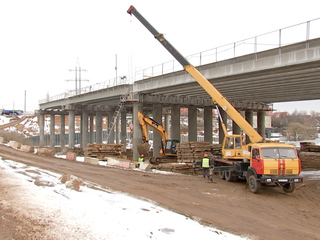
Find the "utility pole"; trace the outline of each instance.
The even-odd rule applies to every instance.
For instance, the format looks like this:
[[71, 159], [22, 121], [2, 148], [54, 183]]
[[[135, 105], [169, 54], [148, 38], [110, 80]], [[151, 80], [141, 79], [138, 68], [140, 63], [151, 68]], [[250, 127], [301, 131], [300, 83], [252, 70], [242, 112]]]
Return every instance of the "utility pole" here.
[[115, 85], [117, 85], [117, 76], [118, 78], [117, 74], [118, 76], [117, 71], [117, 53], [115, 56], [115, 68], [116, 74]]
[[74, 81], [75, 83], [75, 94], [81, 94], [81, 82], [84, 81], [88, 81], [90, 80], [85, 80], [81, 79], [81, 72], [84, 71], [88, 71], [84, 69], [81, 69], [80, 64], [79, 58], [77, 58], [77, 60], [76, 65], [74, 70], [73, 69], [69, 69], [70, 72], [74, 71], [75, 72], [75, 79], [73, 80], [65, 80], [68, 81]]
[[24, 100], [24, 114], [26, 111], [26, 101], [27, 95], [25, 94], [27, 94], [25, 89]]

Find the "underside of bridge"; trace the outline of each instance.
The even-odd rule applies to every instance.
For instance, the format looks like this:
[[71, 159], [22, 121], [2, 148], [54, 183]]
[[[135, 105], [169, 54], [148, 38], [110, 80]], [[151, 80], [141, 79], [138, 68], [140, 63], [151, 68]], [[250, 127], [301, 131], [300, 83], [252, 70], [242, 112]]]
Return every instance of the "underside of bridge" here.
[[[171, 124], [166, 127], [171, 129], [171, 139], [180, 139], [180, 109], [188, 107], [189, 141], [196, 141], [197, 113], [195, 109], [201, 108], [210, 113], [205, 120], [208, 124], [204, 126], [205, 140], [212, 142], [212, 117], [214, 113], [212, 109], [216, 108], [214, 102], [207, 92], [183, 70], [158, 76], [152, 77], [138, 81], [133, 84], [125, 84], [121, 85], [41, 103], [39, 112], [43, 123], [45, 115], [69, 115], [69, 132], [74, 131], [74, 119], [77, 115], [81, 116], [81, 145], [84, 149], [87, 143], [94, 141], [98, 143], [102, 142], [102, 116], [108, 116], [108, 142], [112, 143], [116, 141], [126, 144], [126, 119], [130, 113], [133, 117], [133, 150], [135, 159], [139, 156], [135, 146], [141, 142], [142, 137], [136, 113], [140, 111], [147, 115], [151, 112], [155, 120], [162, 123], [162, 115], [171, 115]], [[258, 113], [258, 132], [264, 137], [264, 112], [273, 110], [272, 103], [279, 102], [310, 100], [319, 99], [320, 93], [320, 39], [316, 39], [283, 47], [197, 67], [198, 69], [212, 84], [238, 111], [243, 111], [248, 122], [252, 124], [253, 111]], [[161, 145], [161, 138], [154, 134], [154, 154], [157, 155]], [[93, 129], [92, 123], [95, 122], [95, 130], [97, 134], [95, 140], [88, 136], [88, 129]], [[40, 126], [40, 144], [43, 144], [44, 133], [43, 126]], [[114, 121], [121, 119], [121, 129], [115, 129]], [[73, 132], [69, 137], [69, 147], [74, 147]], [[222, 110], [223, 120], [226, 121], [227, 117]], [[235, 127], [234, 132], [241, 131]], [[90, 119], [90, 125], [88, 128], [88, 119]], [[54, 136], [54, 129], [50, 132]], [[51, 141], [50, 146], [55, 145]]]

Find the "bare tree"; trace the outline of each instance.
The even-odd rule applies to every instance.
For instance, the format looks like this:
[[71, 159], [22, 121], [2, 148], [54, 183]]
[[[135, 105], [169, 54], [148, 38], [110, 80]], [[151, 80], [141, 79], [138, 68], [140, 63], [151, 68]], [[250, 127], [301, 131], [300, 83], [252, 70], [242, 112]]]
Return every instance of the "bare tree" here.
[[317, 132], [317, 128], [314, 127], [307, 124], [302, 124], [298, 122], [291, 122], [286, 129], [285, 134], [287, 140], [292, 141], [312, 140], [316, 138]]

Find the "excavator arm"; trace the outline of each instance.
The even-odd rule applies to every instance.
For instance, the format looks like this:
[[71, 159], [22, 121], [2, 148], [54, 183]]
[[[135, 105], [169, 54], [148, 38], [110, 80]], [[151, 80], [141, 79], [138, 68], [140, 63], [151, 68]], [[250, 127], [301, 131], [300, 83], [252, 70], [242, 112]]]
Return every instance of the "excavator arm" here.
[[154, 120], [150, 118], [144, 117], [142, 113], [138, 111], [138, 116], [140, 126], [141, 124], [143, 136], [145, 140], [145, 142], [149, 142], [148, 141], [147, 125], [151, 127], [159, 132], [162, 138], [163, 144], [165, 144], [168, 139], [168, 135], [166, 131], [162, 125]]
[[183, 67], [199, 84], [211, 97], [214, 103], [219, 105], [229, 116], [247, 135], [252, 143], [260, 142], [264, 139], [261, 136], [243, 117], [215, 87], [186, 59], [171, 45], [169, 41], [166, 40], [164, 36], [155, 29], [137, 10], [133, 5], [127, 11], [130, 15], [134, 15], [153, 35], [173, 56]]

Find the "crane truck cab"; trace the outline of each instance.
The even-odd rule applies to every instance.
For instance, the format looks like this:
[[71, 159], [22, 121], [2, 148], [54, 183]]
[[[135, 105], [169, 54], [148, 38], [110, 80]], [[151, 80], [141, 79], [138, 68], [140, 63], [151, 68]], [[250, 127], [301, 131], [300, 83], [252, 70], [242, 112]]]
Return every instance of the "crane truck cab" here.
[[299, 158], [295, 147], [292, 145], [280, 143], [256, 143], [249, 146], [250, 156], [250, 165], [247, 170], [246, 177], [248, 184], [250, 190], [254, 193], [258, 192], [262, 184], [266, 185], [275, 184], [281, 186], [284, 191], [288, 193], [293, 192], [295, 187], [295, 183], [302, 183], [303, 179], [299, 175], [301, 171], [301, 162]]
[[224, 141], [222, 145], [222, 155], [226, 157], [227, 158], [238, 159], [249, 158], [250, 156], [250, 154], [248, 150], [248, 145], [246, 145], [245, 140], [245, 136], [243, 135], [227, 135], [224, 139]]
[[[254, 193], [258, 193], [262, 185], [278, 185], [287, 193], [291, 193], [294, 191], [296, 183], [302, 183], [303, 179], [299, 175], [301, 171], [301, 162], [298, 156], [296, 149], [293, 145], [281, 143], [251, 143], [247, 145], [244, 145], [248, 147], [247, 152], [248, 153], [247, 158], [239, 158], [237, 159], [229, 154], [231, 158], [228, 158], [228, 153], [221, 156], [215, 156], [213, 161], [214, 171], [218, 173], [220, 178], [230, 182], [238, 180], [238, 178], [246, 179], [250, 191]], [[228, 149], [223, 150], [228, 152]]]

